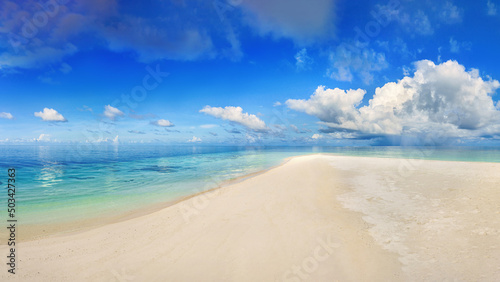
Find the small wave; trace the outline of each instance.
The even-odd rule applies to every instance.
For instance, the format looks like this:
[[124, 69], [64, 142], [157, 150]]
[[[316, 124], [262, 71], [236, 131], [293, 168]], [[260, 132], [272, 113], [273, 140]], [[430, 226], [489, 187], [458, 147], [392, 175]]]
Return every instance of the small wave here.
[[153, 171], [161, 173], [168, 173], [180, 171], [179, 170], [183, 167], [179, 166], [164, 166], [152, 165], [154, 166], [149, 166], [137, 169], [134, 169], [134, 171]]
[[80, 180], [94, 179], [96, 178], [92, 176], [86, 177], [71, 176], [67, 177], [70, 178]]

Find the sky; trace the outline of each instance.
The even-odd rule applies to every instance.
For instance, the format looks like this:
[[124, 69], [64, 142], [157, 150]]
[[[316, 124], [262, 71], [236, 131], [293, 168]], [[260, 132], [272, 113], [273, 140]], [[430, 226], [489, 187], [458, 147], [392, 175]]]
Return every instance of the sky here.
[[212, 145], [323, 145], [346, 146], [369, 145], [500, 145], [500, 51], [500, 0], [459, 1], [399, 0], [377, 1], [317, 0], [180, 0], [164, 1], [72, 0], [24, 1], [2, 1], [0, 8], [0, 144], [38, 143], [43, 144], [75, 143], [110, 144], [147, 143]]

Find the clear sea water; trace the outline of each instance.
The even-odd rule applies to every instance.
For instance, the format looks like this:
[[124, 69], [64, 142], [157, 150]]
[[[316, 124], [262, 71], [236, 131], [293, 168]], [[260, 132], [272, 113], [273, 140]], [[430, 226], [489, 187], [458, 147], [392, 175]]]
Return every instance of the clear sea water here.
[[26, 224], [35, 223], [58, 222], [96, 217], [105, 213], [112, 214], [147, 207], [148, 205], [170, 201], [216, 187], [222, 182], [278, 165], [287, 157], [316, 153], [331, 153], [340, 155], [403, 158], [413, 158], [439, 160], [477, 162], [500, 162], [500, 147], [231, 147], [227, 146], [197, 147], [188, 146], [176, 147], [161, 145], [104, 145], [100, 146], [66, 145], [41, 146], [37, 145], [0, 145], [0, 186], [4, 188], [0, 196], [0, 203], [7, 203], [7, 168], [16, 168], [16, 187], [17, 217]]

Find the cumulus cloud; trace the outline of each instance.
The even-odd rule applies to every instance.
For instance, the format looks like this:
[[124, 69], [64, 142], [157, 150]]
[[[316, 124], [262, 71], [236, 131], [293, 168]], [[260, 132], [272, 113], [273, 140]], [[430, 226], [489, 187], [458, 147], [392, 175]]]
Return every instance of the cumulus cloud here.
[[59, 113], [55, 110], [51, 108], [44, 108], [43, 111], [34, 113], [34, 116], [42, 118], [43, 121], [64, 122], [67, 122], [67, 120]]
[[150, 124], [161, 127], [173, 127], [174, 125], [173, 123], [168, 120], [162, 119], [160, 119], [156, 121], [151, 121]]
[[258, 131], [263, 132], [269, 130], [264, 121], [260, 120], [256, 115], [245, 113], [243, 113], [243, 108], [239, 107], [228, 106], [224, 108], [220, 107], [213, 107], [206, 105], [200, 112], [211, 115], [215, 117], [220, 119], [227, 120], [240, 124], [254, 131]]
[[355, 120], [358, 114], [358, 110], [356, 108], [361, 102], [366, 91], [361, 89], [344, 91], [338, 88], [332, 89], [327, 89], [323, 86], [319, 86], [313, 94], [308, 100], [301, 99], [297, 100], [293, 99], [286, 100], [286, 105], [291, 109], [303, 112], [317, 117], [323, 121], [332, 122], [341, 124]]
[[316, 40], [320, 40], [332, 36], [334, 32], [332, 24], [334, 16], [334, 12], [335, 4], [333, 0], [316, 0], [313, 5], [309, 0], [276, 0], [272, 1], [260, 0], [254, 0], [252, 1], [243, 1], [241, 5], [245, 16], [244, 20], [247, 24], [255, 29], [262, 35], [270, 34], [277, 38], [290, 38], [300, 45], [304, 44], [308, 44]]
[[331, 67], [327, 71], [327, 75], [331, 78], [340, 81], [346, 81], [351, 82], [355, 76], [359, 77], [366, 84], [370, 84], [374, 77], [374, 73], [382, 70], [388, 67], [385, 57], [385, 54], [377, 52], [367, 47], [367, 44], [363, 44], [359, 42], [355, 42], [351, 44], [341, 44], [334, 50], [330, 53], [329, 58]]
[[36, 137], [36, 141], [42, 142], [46, 141], [46, 142], [50, 141], [50, 135], [48, 134], [40, 134], [40, 135], [37, 139]]
[[322, 124], [329, 127], [329, 132], [357, 132], [361, 134], [382, 135], [416, 135], [436, 132], [452, 137], [466, 137], [481, 136], [485, 134], [500, 134], [500, 114], [491, 97], [500, 86], [497, 80], [489, 79], [485, 80], [479, 76], [479, 71], [475, 69], [467, 70], [456, 61], [449, 61], [436, 65], [431, 61], [423, 60], [415, 63], [415, 71], [412, 77], [407, 76], [397, 82], [390, 82], [375, 90], [375, 94], [366, 106], [358, 107], [366, 91], [360, 89], [356, 90], [326, 89], [321, 85], [308, 100], [296, 100], [290, 99], [286, 103], [289, 108], [318, 117]]
[[8, 119], [12, 119], [14, 118], [12, 114], [10, 113], [4, 112], [0, 112], [0, 118]]
[[105, 108], [105, 110], [103, 114], [107, 117], [112, 120], [116, 120], [114, 119], [119, 116], [124, 116], [124, 113], [120, 110], [116, 108], [109, 105], [106, 105]]
[[324, 138], [324, 136], [320, 134], [313, 134], [311, 138], [315, 140]]
[[186, 141], [189, 142], [194, 143], [198, 142], [200, 142], [203, 140], [195, 136], [194, 136], [190, 139]]

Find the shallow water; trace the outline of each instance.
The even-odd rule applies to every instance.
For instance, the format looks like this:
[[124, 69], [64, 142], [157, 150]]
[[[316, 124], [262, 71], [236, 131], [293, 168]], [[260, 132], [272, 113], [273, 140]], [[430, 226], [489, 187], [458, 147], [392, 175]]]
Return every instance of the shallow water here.
[[[205, 190], [217, 187], [221, 182], [272, 167], [281, 163], [286, 157], [324, 152], [342, 155], [402, 158], [417, 158], [438, 160], [500, 162], [500, 149], [493, 147], [292, 147], [239, 147], [219, 146], [208, 147], [149, 145], [132, 146], [122, 145], [85, 146], [81, 145], [55, 145], [49, 146], [27, 145], [1, 145], [0, 150], [0, 176], [1, 185], [6, 187], [8, 167], [16, 168], [16, 188], [17, 218], [26, 224], [65, 221], [97, 217], [105, 213], [118, 213], [144, 207], [157, 203], [170, 201]], [[7, 190], [0, 197], [1, 202], [6, 202]]]

